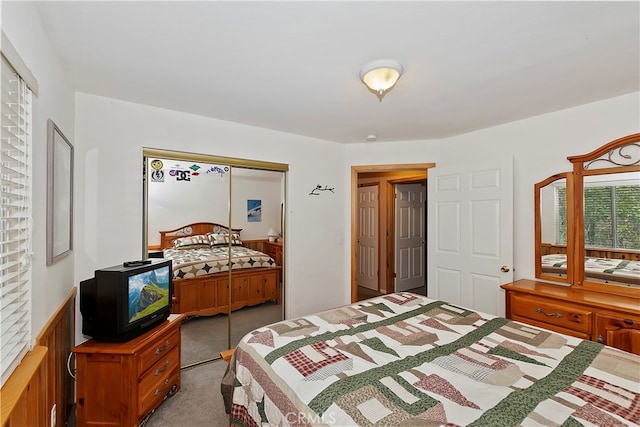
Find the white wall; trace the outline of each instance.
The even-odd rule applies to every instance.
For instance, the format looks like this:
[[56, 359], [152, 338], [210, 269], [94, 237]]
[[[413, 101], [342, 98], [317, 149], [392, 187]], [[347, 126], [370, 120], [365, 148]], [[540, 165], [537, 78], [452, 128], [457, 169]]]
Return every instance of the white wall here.
[[[76, 95], [76, 138], [82, 142], [81, 149], [76, 151], [76, 174], [78, 181], [76, 203], [79, 235], [76, 252], [77, 280], [90, 277], [95, 269], [120, 263], [127, 260], [140, 258], [142, 253], [142, 147], [150, 147], [290, 164], [287, 179], [286, 282], [286, 316], [291, 317], [343, 304], [349, 299], [350, 291], [346, 276], [345, 243], [349, 225], [343, 219], [348, 189], [343, 184], [346, 178], [341, 174], [344, 148], [341, 144], [226, 122], [82, 93]], [[325, 192], [319, 196], [308, 195], [319, 184], [335, 188], [335, 193]]]
[[[442, 140], [433, 140], [387, 143], [350, 144], [345, 147], [345, 160], [346, 168], [357, 165], [433, 162], [440, 166], [461, 163], [480, 162], [495, 155], [512, 155], [514, 159], [514, 279], [534, 278], [534, 249], [533, 184], [555, 173], [572, 170], [572, 166], [565, 158], [570, 155], [585, 154], [607, 142], [640, 131], [640, 92], [618, 97], [466, 134]], [[346, 222], [349, 215], [348, 210], [344, 216]]]
[[[66, 79], [64, 71], [55, 55], [41, 24], [39, 15], [31, 2], [2, 2], [2, 29], [38, 82], [39, 94], [33, 97], [33, 123], [32, 132], [33, 154], [33, 216], [34, 220], [32, 269], [33, 273], [32, 304], [32, 329], [34, 338], [39, 334], [43, 327], [63, 301], [74, 285], [74, 270], [75, 252], [49, 267], [46, 266], [46, 164], [47, 142], [47, 120], [52, 119], [78, 151], [80, 143], [74, 136], [74, 93]], [[76, 240], [78, 235], [76, 227]]]
[[[261, 171], [238, 168], [232, 168], [232, 223], [234, 228], [242, 228], [241, 238], [245, 240], [254, 239], [266, 239], [271, 228], [277, 233], [281, 233], [280, 219], [281, 205], [284, 201], [284, 173], [275, 171]], [[261, 217], [259, 222], [249, 222], [247, 212], [248, 200], [261, 200]]]
[[[162, 161], [161, 178], [153, 178], [153, 171], [148, 164], [148, 245], [160, 245], [160, 236], [159, 231], [170, 230], [195, 222], [214, 222], [224, 225], [229, 225], [229, 201], [230, 184], [232, 180], [231, 193], [231, 227], [242, 229], [241, 236], [242, 240], [259, 239], [266, 239], [270, 228], [280, 234], [280, 215], [284, 181], [284, 172], [258, 170], [209, 164], [201, 162], [168, 160], [162, 158], [150, 157], [148, 163], [158, 160]], [[249, 222], [247, 212], [248, 200], [261, 200], [260, 221]], [[188, 179], [177, 179], [176, 170], [183, 171], [189, 175]], [[194, 172], [190, 169], [194, 164], [200, 168]], [[223, 172], [211, 172], [217, 169]]]

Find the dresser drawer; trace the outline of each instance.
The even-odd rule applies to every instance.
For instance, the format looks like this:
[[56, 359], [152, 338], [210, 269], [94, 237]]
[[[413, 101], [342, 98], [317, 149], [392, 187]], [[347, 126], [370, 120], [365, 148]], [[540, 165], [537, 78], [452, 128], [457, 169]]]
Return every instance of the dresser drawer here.
[[548, 325], [548, 329], [554, 329], [554, 326], [590, 335], [592, 320], [592, 313], [588, 309], [581, 307], [562, 304], [553, 301], [526, 295], [517, 295], [511, 294], [511, 312], [513, 317], [530, 319], [542, 324]]
[[178, 330], [159, 340], [140, 354], [139, 361], [139, 372], [143, 373], [153, 365], [165, 357], [168, 352], [180, 342], [180, 334]]
[[178, 347], [174, 346], [169, 352], [140, 378], [139, 383], [139, 393], [143, 396], [147, 394], [152, 389], [158, 388], [170, 375], [178, 366], [179, 362]]
[[176, 367], [173, 371], [168, 373], [153, 387], [147, 390], [146, 393], [140, 393], [139, 398], [139, 415], [141, 416], [145, 415], [162, 402], [169, 393], [179, 390], [180, 386], [180, 368]]

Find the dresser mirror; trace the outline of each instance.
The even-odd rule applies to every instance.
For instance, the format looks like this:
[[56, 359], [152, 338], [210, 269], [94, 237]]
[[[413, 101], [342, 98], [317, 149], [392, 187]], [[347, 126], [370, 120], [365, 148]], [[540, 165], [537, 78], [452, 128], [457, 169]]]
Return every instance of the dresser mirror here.
[[535, 185], [536, 257], [536, 277], [609, 293], [628, 295], [640, 294], [640, 134], [634, 134], [610, 142], [587, 154], [567, 157], [573, 165], [573, 171], [555, 175]]
[[573, 257], [566, 254], [573, 254], [573, 229], [569, 227], [567, 219], [572, 217], [572, 175], [568, 173], [561, 173], [550, 177], [534, 185], [536, 244], [536, 277], [543, 279], [572, 284], [573, 274]]

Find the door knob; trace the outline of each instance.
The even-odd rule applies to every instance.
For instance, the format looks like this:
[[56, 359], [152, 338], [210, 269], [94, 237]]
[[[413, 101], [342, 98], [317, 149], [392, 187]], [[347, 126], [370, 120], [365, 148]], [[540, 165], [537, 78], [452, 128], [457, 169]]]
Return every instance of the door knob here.
[[503, 265], [500, 270], [502, 271], [500, 272], [505, 272], [505, 273], [510, 271], [510, 267], [506, 265]]

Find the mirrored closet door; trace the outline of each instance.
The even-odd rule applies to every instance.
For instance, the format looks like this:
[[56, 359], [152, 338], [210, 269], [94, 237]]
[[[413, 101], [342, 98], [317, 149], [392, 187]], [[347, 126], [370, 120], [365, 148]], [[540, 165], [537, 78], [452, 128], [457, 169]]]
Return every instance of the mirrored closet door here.
[[218, 358], [221, 351], [235, 347], [240, 338], [253, 329], [282, 319], [284, 311], [284, 217], [286, 165], [164, 150], [144, 149], [144, 230], [143, 249], [145, 257], [160, 257], [173, 259], [174, 281], [174, 297], [172, 312], [185, 314], [182, 332], [182, 366], [189, 366]]
[[233, 229], [242, 229], [239, 242], [234, 242], [232, 249], [234, 267], [231, 271], [231, 286], [232, 315], [230, 348], [234, 348], [242, 337], [254, 329], [283, 319], [284, 308], [283, 288], [282, 284], [284, 259], [283, 255], [284, 239], [282, 234], [284, 201], [285, 177], [284, 172], [236, 166], [232, 168], [231, 181], [231, 223]]

